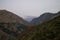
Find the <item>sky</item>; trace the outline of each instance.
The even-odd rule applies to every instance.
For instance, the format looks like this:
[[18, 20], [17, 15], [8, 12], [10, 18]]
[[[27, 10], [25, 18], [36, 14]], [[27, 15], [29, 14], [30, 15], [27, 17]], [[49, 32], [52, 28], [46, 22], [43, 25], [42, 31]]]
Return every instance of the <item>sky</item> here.
[[12, 12], [22, 17], [31, 16], [37, 16], [35, 17], [39, 16], [45, 12], [50, 12], [54, 13], [60, 11], [60, 0], [0, 0], [0, 9], [4, 9]]

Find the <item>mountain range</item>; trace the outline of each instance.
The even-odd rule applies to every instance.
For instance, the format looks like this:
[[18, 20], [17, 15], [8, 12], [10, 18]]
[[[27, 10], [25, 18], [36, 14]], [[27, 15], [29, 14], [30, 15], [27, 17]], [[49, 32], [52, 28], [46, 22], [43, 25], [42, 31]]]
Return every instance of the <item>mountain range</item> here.
[[[34, 18], [31, 22], [27, 22], [26, 20], [19, 16], [9, 11], [5, 10], [0, 10], [0, 40], [60, 40], [60, 11], [56, 13], [45, 13], [40, 16], [36, 18], [32, 17]], [[33, 18], [31, 17], [26, 18], [30, 20], [30, 18]]]

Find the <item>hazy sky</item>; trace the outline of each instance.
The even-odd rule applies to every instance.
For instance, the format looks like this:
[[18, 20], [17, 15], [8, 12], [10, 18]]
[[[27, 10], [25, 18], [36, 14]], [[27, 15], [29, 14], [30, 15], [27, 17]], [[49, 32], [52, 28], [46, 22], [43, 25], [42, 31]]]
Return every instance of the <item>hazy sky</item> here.
[[28, 16], [40, 16], [42, 13], [47, 12], [55, 12], [60, 11], [60, 0], [0, 0], [0, 9], [5, 9], [15, 13], [16, 14], [23, 17]]

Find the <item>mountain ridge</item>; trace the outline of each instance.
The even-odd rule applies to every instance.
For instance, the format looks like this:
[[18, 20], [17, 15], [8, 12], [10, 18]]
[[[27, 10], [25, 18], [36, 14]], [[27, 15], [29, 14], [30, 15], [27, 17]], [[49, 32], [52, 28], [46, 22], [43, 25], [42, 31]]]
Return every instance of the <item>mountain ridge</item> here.
[[[59, 40], [60, 38], [60, 10], [58, 13], [54, 14], [51, 13], [47, 14], [49, 13], [41, 15], [42, 19], [43, 17], [43, 22], [41, 23], [36, 24], [38, 25], [32, 24], [26, 21], [22, 18], [18, 16], [13, 13], [6, 10], [0, 10], [0, 40]], [[46, 19], [46, 16], [50, 16], [51, 17], [47, 17]], [[46, 20], [48, 21], [44, 21], [45, 18]], [[37, 19], [40, 18], [39, 16]], [[40, 21], [40, 20], [41, 19], [37, 20]], [[53, 16], [51, 16], [51, 15], [52, 15]], [[56, 15], [56, 16], [55, 17], [55, 15]], [[50, 20], [48, 20], [48, 19], [49, 19]]]
[[[25, 31], [26, 33], [25, 33], [25, 36], [23, 32], [22, 36], [21, 36], [21, 40], [60, 40], [60, 15], [56, 16], [53, 19], [50, 20], [41, 24], [38, 24], [38, 25], [37, 24], [35, 28], [29, 29], [27, 31]], [[31, 30], [31, 31], [28, 31]], [[32, 29], [33, 29], [33, 30]]]
[[[22, 31], [26, 30], [27, 28], [31, 28], [29, 27], [33, 25], [32, 24], [26, 21], [20, 17], [13, 13], [9, 11], [5, 10], [0, 10], [0, 37], [1, 35], [0, 40], [17, 40], [16, 37], [17, 39], [19, 35], [20, 36]], [[5, 39], [5, 37], [6, 37], [6, 38]]]
[[51, 13], [47, 12], [48, 13], [45, 13], [36, 18], [32, 19], [31, 23], [35, 24], [42, 23], [51, 19], [55, 16], [60, 15], [60, 13], [59, 12], [55, 13]]

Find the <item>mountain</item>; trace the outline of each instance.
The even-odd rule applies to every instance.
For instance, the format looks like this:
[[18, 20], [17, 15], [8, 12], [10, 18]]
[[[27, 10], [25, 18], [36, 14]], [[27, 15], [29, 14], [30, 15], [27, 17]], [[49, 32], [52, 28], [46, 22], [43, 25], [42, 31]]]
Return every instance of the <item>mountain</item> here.
[[60, 15], [56, 16], [52, 19], [48, 21], [44, 22], [41, 24], [36, 25], [35, 27], [29, 29], [22, 33], [21, 38], [21, 40], [60, 40]]
[[[45, 21], [42, 23], [38, 23], [37, 25], [33, 25], [30, 23], [26, 21], [22, 18], [13, 13], [6, 10], [0, 10], [0, 40], [60, 40], [60, 14], [59, 16], [60, 13], [60, 12], [59, 12], [55, 14], [57, 16], [52, 16], [52, 18], [50, 20], [46, 21]], [[45, 15], [44, 13], [43, 17]], [[49, 15], [49, 14], [48, 13], [48, 15]]]
[[32, 21], [33, 18], [37, 18], [33, 16], [27, 16], [23, 18], [25, 19], [25, 20], [29, 22]]
[[19, 38], [17, 37], [20, 36], [22, 31], [23, 31], [32, 26], [32, 24], [26, 21], [20, 17], [13, 13], [6, 10], [0, 10], [0, 40], [19, 40], [15, 38]]
[[14, 23], [15, 22], [20, 23], [25, 25], [29, 25], [31, 24], [20, 17], [13, 13], [6, 10], [0, 10], [0, 22], [10, 23], [13, 22]]
[[55, 16], [60, 15], [59, 11], [58, 13], [45, 13], [36, 18], [32, 19], [31, 23], [36, 24], [42, 23], [46, 21], [50, 20], [55, 17]]

